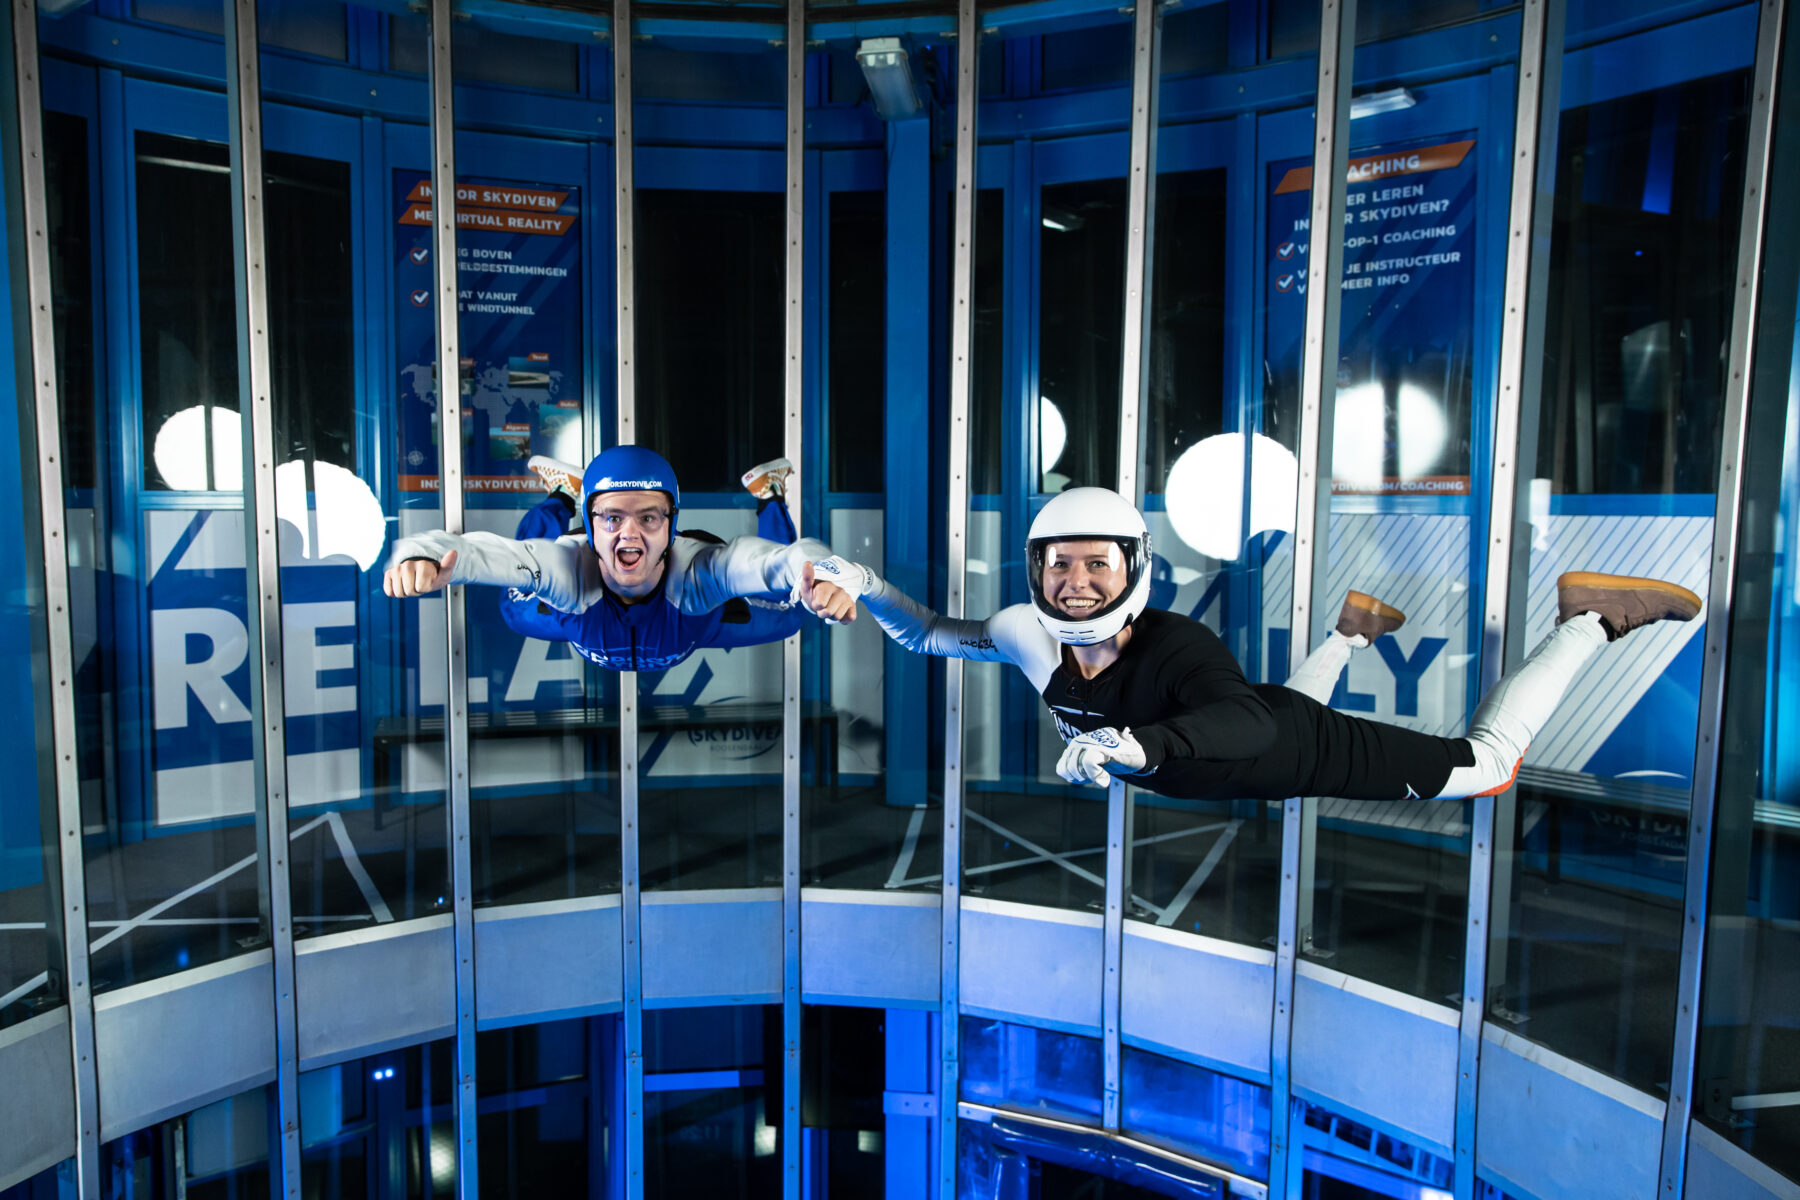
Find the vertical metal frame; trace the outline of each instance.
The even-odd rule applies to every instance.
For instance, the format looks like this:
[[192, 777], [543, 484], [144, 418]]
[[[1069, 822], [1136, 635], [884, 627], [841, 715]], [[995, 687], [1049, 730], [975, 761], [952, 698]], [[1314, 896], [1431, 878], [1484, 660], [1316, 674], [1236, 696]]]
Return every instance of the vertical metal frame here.
[[[946, 614], [954, 619], [964, 616], [969, 493], [969, 411], [972, 382], [972, 309], [977, 99], [976, 73], [980, 50], [975, 0], [957, 0], [957, 82], [952, 267], [947, 524]], [[945, 712], [939, 1038], [936, 1194], [947, 1199], [955, 1195], [957, 1106], [960, 1065], [960, 892], [963, 785], [962, 781], [964, 665], [961, 659], [945, 659]]]
[[[636, 671], [619, 673], [620, 743], [622, 981], [624, 1062], [624, 1178], [626, 1200], [641, 1200], [644, 1193], [644, 1111], [643, 994], [639, 814], [639, 696]], [[616, 445], [635, 443], [634, 133], [631, 0], [612, 0], [612, 31], [615, 205]]]
[[259, 838], [261, 909], [272, 944], [278, 1141], [271, 1169], [280, 1195], [297, 1200], [301, 1182], [294, 940], [291, 900], [282, 620], [270, 348], [257, 0], [223, 0], [229, 127], [240, 409], [247, 484], [243, 491], [246, 561], [253, 564], [255, 582], [246, 611], [254, 652], [250, 657], [254, 724], [252, 729], [254, 802]]
[[11, 13], [17, 164], [8, 164], [7, 176], [19, 179], [20, 214], [8, 223], [14, 251], [23, 251], [30, 356], [29, 371], [16, 371], [15, 378], [28, 379], [30, 394], [19, 401], [33, 405], [44, 584], [44, 606], [56, 813], [56, 863], [68, 1005], [75, 1112], [77, 1181], [81, 1200], [97, 1200], [100, 1194], [98, 1085], [85, 896], [85, 877], [74, 695], [74, 672], [64, 476], [61, 458], [62, 417], [57, 383], [44, 157], [42, 96], [38, 76], [37, 5], [30, 0], [12, 0]]
[[[1506, 665], [1508, 629], [1523, 629], [1522, 587], [1515, 595], [1512, 579], [1529, 571], [1523, 552], [1529, 541], [1514, 538], [1521, 525], [1518, 485], [1521, 462], [1535, 457], [1535, 428], [1541, 388], [1541, 356], [1550, 255], [1563, 36], [1563, 0], [1526, 0], [1523, 8], [1503, 296], [1502, 325], [1487, 530], [1487, 566], [1479, 672], [1483, 692], [1498, 682]], [[1460, 998], [1454, 1188], [1457, 1200], [1471, 1200], [1475, 1192], [1480, 1064], [1495, 912], [1510, 909], [1510, 875], [1496, 881], [1497, 841], [1512, 845], [1517, 792], [1473, 800], [1464, 980]]]
[[[477, 1121], [476, 1117], [474, 928], [472, 916], [465, 588], [454, 586], [445, 589], [448, 670], [446, 704], [446, 773], [455, 956], [457, 1196], [471, 1200], [478, 1194]], [[435, 293], [439, 411], [440, 492], [445, 531], [458, 534], [464, 531], [465, 507], [461, 414], [457, 234], [451, 0], [432, 0], [430, 71]]]
[[[1109, 783], [1105, 864], [1105, 905], [1103, 918], [1102, 1027], [1103, 1070], [1102, 1127], [1110, 1132], [1121, 1129], [1121, 1040], [1123, 911], [1128, 888], [1127, 840], [1130, 828], [1131, 804], [1128, 787], [1123, 780], [1115, 777]], [[1147, 6], [1153, 0], [1139, 0]]]
[[[1121, 349], [1120, 424], [1118, 455], [1118, 492], [1136, 503], [1140, 500], [1141, 414], [1147, 379], [1151, 267], [1148, 253], [1154, 219], [1156, 106], [1161, 14], [1160, 0], [1136, 0], [1133, 16], [1132, 113], [1130, 125], [1125, 296]], [[1102, 988], [1103, 1128], [1114, 1131], [1120, 1128], [1123, 911], [1129, 888], [1130, 797], [1125, 783], [1115, 778], [1108, 789]]]
[[1152, 269], [1148, 251], [1153, 231], [1156, 158], [1156, 107], [1160, 52], [1161, 0], [1138, 0], [1135, 6], [1127, 220], [1126, 288], [1121, 347], [1121, 397], [1118, 492], [1136, 503], [1139, 491], [1141, 409], [1147, 388]]
[[[800, 1200], [802, 1187], [801, 1072], [802, 1012], [801, 1008], [800, 769], [801, 634], [795, 632], [783, 641], [782, 897], [783, 901], [783, 1103], [781, 1133], [784, 1196], [789, 1200]], [[805, 0], [788, 0], [786, 13], [785, 272], [784, 455], [795, 464], [803, 461], [804, 348], [805, 76]], [[802, 528], [801, 497], [797, 488], [787, 500], [796, 529]]]
[[[1336, 372], [1347, 161], [1350, 81], [1353, 69], [1357, 0], [1322, 0], [1310, 212], [1311, 248], [1308, 254], [1305, 337], [1303, 350], [1289, 670], [1298, 666], [1310, 651], [1312, 596], [1318, 556], [1328, 545], [1330, 464]], [[1283, 1192], [1299, 1161], [1291, 1135], [1290, 1070], [1296, 956], [1301, 938], [1301, 906], [1309, 898], [1310, 822], [1316, 802], [1294, 797], [1284, 802], [1273, 1025], [1271, 1044], [1271, 1194]]]
[[1783, 0], [1762, 0], [1759, 17], [1736, 271], [1739, 282], [1734, 298], [1715, 516], [1693, 789], [1688, 834], [1684, 909], [1670, 1093], [1665, 1113], [1660, 1169], [1660, 1196], [1677, 1200], [1683, 1195], [1698, 1046], [1712, 858], [1718, 806], [1718, 783], [1728, 645], [1737, 577], [1746, 436], [1757, 339], [1763, 257], [1769, 217], [1768, 194], [1773, 157], [1774, 108], [1786, 14]]

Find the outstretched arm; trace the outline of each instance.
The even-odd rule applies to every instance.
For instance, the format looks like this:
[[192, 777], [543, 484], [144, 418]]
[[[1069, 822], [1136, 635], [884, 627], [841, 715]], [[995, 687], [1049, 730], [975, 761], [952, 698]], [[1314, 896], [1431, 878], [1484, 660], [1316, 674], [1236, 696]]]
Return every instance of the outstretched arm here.
[[893, 641], [914, 652], [946, 657], [1011, 663], [1024, 671], [1040, 691], [1057, 665], [1060, 647], [1021, 604], [1010, 607], [985, 620], [948, 618], [922, 605], [862, 565], [836, 558], [814, 565], [821, 579], [838, 578], [845, 591], [859, 595], [877, 622]]
[[735, 597], [774, 596], [798, 602], [803, 583], [803, 566], [810, 561], [830, 556], [831, 550], [818, 540], [803, 538], [789, 546], [755, 536], [741, 536], [722, 544], [701, 543], [693, 539], [676, 538], [670, 550], [668, 596], [684, 613], [709, 612]]
[[522, 597], [536, 597], [554, 609], [570, 614], [582, 611], [601, 590], [597, 562], [579, 538], [517, 540], [479, 531], [460, 535], [430, 529], [398, 541], [383, 579], [384, 591], [390, 596], [409, 597], [430, 593], [450, 584], [487, 584], [512, 588]]

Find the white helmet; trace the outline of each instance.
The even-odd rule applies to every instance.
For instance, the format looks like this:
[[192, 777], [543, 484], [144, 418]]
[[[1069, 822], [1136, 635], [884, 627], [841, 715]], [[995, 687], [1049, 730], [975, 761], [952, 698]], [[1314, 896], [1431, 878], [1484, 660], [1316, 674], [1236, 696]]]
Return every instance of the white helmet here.
[[[1144, 519], [1135, 507], [1118, 493], [1099, 487], [1081, 487], [1062, 492], [1049, 501], [1031, 524], [1026, 547], [1028, 580], [1037, 619], [1050, 634], [1066, 644], [1083, 645], [1108, 641], [1139, 616], [1147, 605], [1150, 591], [1150, 539]], [[1070, 540], [1102, 540], [1116, 544], [1122, 553], [1126, 584], [1119, 596], [1084, 619], [1073, 620], [1047, 602], [1041, 585], [1049, 545]]]

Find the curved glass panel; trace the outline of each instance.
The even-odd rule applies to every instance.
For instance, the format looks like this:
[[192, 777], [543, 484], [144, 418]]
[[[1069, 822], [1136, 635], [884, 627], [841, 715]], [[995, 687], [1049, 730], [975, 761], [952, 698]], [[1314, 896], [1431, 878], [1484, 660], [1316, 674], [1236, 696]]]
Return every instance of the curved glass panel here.
[[646, 1200], [674, 1200], [691, 1195], [772, 1196], [781, 1192], [782, 1146], [781, 1010], [779, 1006], [730, 1007], [656, 1010], [644, 1013], [644, 1141], [646, 1154], [644, 1188]]
[[383, 595], [382, 576], [402, 537], [442, 528], [436, 447], [436, 337], [433, 319], [429, 189], [418, 188], [430, 165], [428, 91], [411, 74], [426, 67], [408, 56], [429, 43], [423, 15], [389, 15], [386, 61], [359, 56], [380, 113], [364, 120], [321, 109], [315, 96], [289, 98], [295, 58], [284, 36], [291, 6], [263, 0], [258, 11], [263, 89], [264, 201], [277, 508], [280, 521], [282, 628], [292, 902], [297, 937], [313, 937], [449, 910], [442, 726], [447, 658], [442, 595], [404, 601]]
[[271, 1087], [258, 1087], [101, 1144], [99, 1158], [99, 1184], [101, 1195], [126, 1197], [193, 1196], [233, 1197], [271, 1194], [271, 1132], [276, 1126]]
[[[1767, 227], [1759, 327], [1742, 482], [1744, 491], [1728, 654], [1698, 1053], [1692, 1093], [1694, 1117], [1789, 1178], [1800, 1181], [1800, 1042], [1795, 1036], [1800, 997], [1791, 975], [1800, 947], [1794, 862], [1800, 851], [1800, 714], [1795, 654], [1800, 651], [1800, 567], [1796, 505], [1800, 500], [1800, 399], [1791, 390], [1796, 280], [1780, 223]], [[1778, 143], [1771, 195], [1791, 196], [1795, 164]]]
[[960, 1084], [960, 1099], [985, 1105], [1047, 1115], [1091, 1125], [1100, 1124], [1103, 1083], [1101, 1039], [990, 1019], [963, 1017], [961, 1025], [962, 1052]]
[[[1739, 9], [1667, 25], [1614, 41], [1565, 48], [1540, 408], [1524, 415], [1537, 436], [1520, 451], [1535, 472], [1519, 486], [1529, 513], [1528, 569], [1511, 581], [1525, 618], [1510, 631], [1515, 652], [1548, 635], [1557, 614], [1556, 579], [1565, 570], [1590, 570], [1669, 579], [1706, 596], [1743, 178], [1756, 13]], [[1654, 1095], [1667, 1087], [1682, 928], [1681, 906], [1706, 613], [1699, 620], [1642, 629], [1595, 654], [1531, 747], [1514, 800], [1497, 804], [1487, 1020]], [[1630, 69], [1596, 71], [1601, 59]]]
[[[818, 87], [807, 110], [807, 395], [823, 426], [800, 469], [805, 531], [922, 602], [931, 600], [933, 543], [942, 528], [941, 506], [929, 502], [935, 452], [929, 429], [942, 426], [946, 404], [940, 347], [947, 332], [939, 309], [948, 279], [951, 211], [936, 203], [955, 162], [934, 139], [954, 113], [957, 59], [953, 36], [907, 32], [917, 21], [814, 22], [808, 33]], [[803, 880], [807, 885], [936, 891], [940, 875], [942, 813], [928, 800], [941, 791], [941, 758], [930, 747], [939, 716], [929, 701], [930, 661], [889, 640], [865, 609], [850, 625], [803, 624]]]
[[71, 1158], [44, 1170], [14, 1186], [0, 1191], [0, 1200], [69, 1200], [78, 1195], [75, 1160]]
[[[1349, 591], [1371, 595], [1406, 614], [1404, 625], [1353, 650], [1325, 700], [1340, 712], [1444, 738], [1460, 737], [1473, 707], [1486, 560], [1485, 498], [1492, 488], [1492, 431], [1497, 384], [1520, 22], [1516, 10], [1430, 32], [1359, 45], [1354, 69], [1331, 462], [1332, 490], [1328, 556], [1316, 572], [1312, 644], [1317, 651], [1343, 644], [1333, 631]], [[1334, 968], [1440, 1003], [1459, 992], [1463, 971], [1471, 803], [1412, 800], [1402, 786], [1390, 797], [1309, 802], [1302, 851], [1301, 952]], [[1418, 9], [1398, 2], [1359, 10], [1359, 23], [1391, 28], [1385, 9]], [[1375, 741], [1375, 753], [1406, 762], [1418, 749]]]
[[[728, 539], [754, 534], [791, 542], [781, 505], [758, 507], [740, 481], [744, 471], [783, 455], [785, 266], [784, 193], [785, 22], [782, 9], [769, 9], [767, 21], [635, 20], [633, 55], [636, 317], [636, 437], [671, 462], [682, 483], [680, 529]], [[645, 890], [775, 886], [780, 883], [782, 638], [810, 616], [759, 605], [724, 615], [742, 618], [681, 663], [662, 669], [647, 661], [639, 671], [642, 875]]]
[[[0, 890], [0, 1029], [61, 1003], [61, 917], [55, 781], [51, 769], [50, 683], [42, 526], [33, 449], [37, 443], [26, 356], [14, 347], [15, 372], [0, 383], [0, 427], [13, 435], [0, 440], [0, 477], [19, 481], [15, 503], [0, 504], [0, 554], [23, 567], [0, 588], [0, 690], [16, 720], [15, 732], [0, 749]], [[85, 140], [78, 120], [72, 129], [60, 120], [46, 138], [46, 173], [50, 175], [52, 283], [73, 284], [72, 289], [89, 296], [84, 240], [71, 231], [71, 214], [87, 215]], [[77, 346], [61, 347], [67, 367], [57, 373], [60, 388], [70, 373], [91, 372], [91, 354], [84, 364]], [[11, 270], [19, 272], [10, 242], [0, 253]], [[77, 496], [81, 480], [71, 477], [66, 495]], [[22, 290], [10, 291], [0, 305], [8, 309]], [[78, 389], [73, 404], [83, 408], [83, 391]], [[70, 575], [82, 568], [71, 560]]]
[[[596, 44], [594, 18], [522, 25], [501, 12], [475, 11], [455, 26], [456, 136], [460, 388], [463, 418], [465, 528], [509, 538], [560, 539], [571, 560], [592, 557], [564, 473], [540, 474], [530, 464], [550, 459], [579, 474], [614, 429], [613, 214], [609, 144], [519, 133], [534, 108], [556, 102], [570, 107], [554, 124], [564, 130], [612, 130], [610, 48]], [[470, 588], [465, 598], [469, 673], [472, 861], [476, 904], [522, 903], [617, 891], [620, 877], [618, 673], [593, 664], [577, 647], [607, 644], [587, 621], [515, 595], [510, 578]], [[422, 329], [430, 310], [402, 311], [399, 329]], [[429, 236], [429, 227], [396, 229], [403, 248]]]
[[603, 1015], [490, 1031], [477, 1034], [477, 1074], [479, 1091], [478, 1144], [482, 1194], [509, 1196], [541, 1195], [604, 1196], [618, 1165], [614, 1159], [623, 1125], [613, 1083], [624, 1074], [622, 1026], [617, 1016]]
[[[986, 140], [1003, 131], [1013, 141], [980, 147], [977, 158], [975, 382], [971, 397], [971, 487], [967, 531], [966, 614], [979, 621], [1027, 598], [1021, 550], [1031, 517], [1049, 493], [1076, 486], [1116, 483], [1132, 49], [1130, 12], [1097, 7], [1048, 17], [1034, 9], [983, 8], [977, 135]], [[1097, 911], [1104, 901], [1105, 792], [1065, 785], [1053, 772], [1063, 745], [1035, 688], [1012, 667], [981, 665], [966, 671], [963, 755], [965, 824], [964, 894]]]
[[[299, 1091], [302, 1191], [307, 1196], [340, 1197], [401, 1196], [428, 1198], [454, 1196], [458, 1153], [451, 1106], [454, 1098], [454, 1042], [447, 1038], [301, 1073]], [[479, 1127], [483, 1187], [488, 1186], [491, 1153], [497, 1158], [498, 1179], [507, 1179], [508, 1158], [505, 1146], [489, 1147], [492, 1102], [487, 1100], [490, 1063], [485, 1057], [480, 1063], [483, 1101]], [[496, 1038], [505, 1039], [512, 1031], [479, 1034], [477, 1053], [491, 1052]], [[543, 1091], [526, 1091], [521, 1108], [531, 1111], [548, 1098]], [[492, 1072], [506, 1080], [505, 1069]]]
[[[145, 45], [100, 94], [95, 72], [64, 47], [115, 40], [94, 30], [103, 20], [91, 7], [40, 22], [52, 208], [65, 232], [55, 257], [70, 291], [54, 308], [70, 422], [64, 429], [72, 490], [68, 514], [78, 702], [78, 747], [83, 779], [87, 902], [95, 993], [243, 953], [267, 942], [258, 902], [258, 855], [251, 786], [252, 717], [258, 703], [249, 686], [242, 453], [226, 100], [222, 92], [152, 80], [167, 70], [222, 83], [225, 55], [218, 37], [174, 32]], [[271, 244], [271, 271], [291, 270], [298, 246]]]
[[[1163, 14], [1157, 87], [1153, 235], [1146, 263], [1149, 292], [1139, 475], [1155, 554], [1150, 605], [1202, 622], [1217, 633], [1253, 683], [1285, 678], [1291, 599], [1291, 532], [1295, 502], [1294, 415], [1305, 304], [1294, 284], [1304, 268], [1308, 191], [1304, 185], [1280, 190], [1288, 162], [1311, 154], [1313, 118], [1307, 103], [1317, 84], [1318, 7], [1270, 8], [1271, 39], [1295, 52], [1284, 59], [1260, 52], [1253, 26], [1218, 5]], [[1167, 798], [1135, 788], [1131, 796], [1129, 917], [1260, 948], [1275, 935], [1283, 820], [1278, 802]], [[1220, 114], [1214, 96], [1222, 86], [1234, 103]]]

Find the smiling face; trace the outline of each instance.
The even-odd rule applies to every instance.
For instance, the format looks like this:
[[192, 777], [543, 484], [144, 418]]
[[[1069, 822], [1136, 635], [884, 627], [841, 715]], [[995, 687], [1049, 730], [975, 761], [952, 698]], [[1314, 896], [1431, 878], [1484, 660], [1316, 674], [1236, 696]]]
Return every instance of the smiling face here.
[[608, 587], [627, 600], [643, 598], [653, 591], [662, 577], [672, 529], [669, 497], [660, 492], [615, 491], [596, 494], [591, 500], [590, 525], [592, 539]]
[[1118, 599], [1125, 589], [1127, 580], [1123, 553], [1117, 543], [1105, 540], [1081, 540], [1052, 543], [1046, 548], [1041, 589], [1046, 602], [1065, 617], [1078, 620], [1090, 617]]

